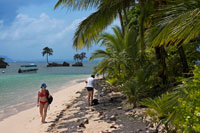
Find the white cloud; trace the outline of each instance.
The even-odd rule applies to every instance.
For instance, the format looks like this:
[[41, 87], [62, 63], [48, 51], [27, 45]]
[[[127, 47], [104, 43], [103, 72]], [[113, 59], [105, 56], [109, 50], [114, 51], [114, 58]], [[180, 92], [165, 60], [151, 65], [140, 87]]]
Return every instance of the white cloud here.
[[[43, 41], [47, 40], [52, 42], [56, 41], [57, 37], [61, 37], [68, 32], [73, 32], [73, 31], [82, 19], [78, 19], [73, 21], [71, 24], [72, 25], [66, 25], [66, 20], [62, 20], [51, 18], [46, 14], [44, 13], [42, 13], [39, 18], [32, 18], [27, 15], [23, 14], [19, 14], [17, 15], [15, 20], [10, 27], [6, 28], [5, 30], [1, 30], [0, 32], [2, 36], [0, 38], [1, 40], [6, 39], [10, 39], [14, 41], [28, 39], [40, 39], [37, 41]], [[2, 22], [0, 20], [0, 26]]]
[[[41, 54], [41, 50], [44, 46], [48, 46], [53, 48], [58, 49], [58, 45], [62, 50], [62, 47], [67, 47], [72, 49], [72, 40], [74, 32], [76, 28], [81, 21], [83, 19], [77, 19], [73, 21], [69, 24], [66, 19], [57, 19], [50, 17], [46, 14], [45, 13], [41, 13], [39, 17], [31, 17], [25, 14], [18, 14], [13, 22], [10, 26], [5, 26], [3, 25], [3, 21], [0, 20], [0, 45], [4, 47], [4, 50], [7, 49], [6, 53], [11, 53], [15, 52], [16, 57], [21, 58], [29, 55], [33, 58], [38, 56], [38, 54]], [[0, 50], [0, 52], [5, 52], [2, 50]], [[30, 55], [32, 54], [33, 56]]]

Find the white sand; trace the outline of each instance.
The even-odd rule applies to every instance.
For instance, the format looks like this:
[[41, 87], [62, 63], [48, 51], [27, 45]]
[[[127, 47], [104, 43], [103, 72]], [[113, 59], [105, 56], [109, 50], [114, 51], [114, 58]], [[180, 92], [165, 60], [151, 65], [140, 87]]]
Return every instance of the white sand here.
[[34, 107], [30, 109], [23, 111], [15, 115], [9, 117], [0, 122], [0, 132], [3, 133], [42, 133], [46, 131], [48, 127], [51, 123], [51, 121], [55, 120], [57, 115], [65, 108], [66, 108], [66, 105], [70, 104], [76, 97], [80, 96], [80, 93], [76, 94], [77, 91], [81, 91], [84, 89], [85, 85], [85, 83], [84, 82], [80, 83], [76, 83], [73, 85], [69, 87], [66, 87], [58, 92], [52, 94], [54, 98], [54, 100], [51, 105], [50, 108], [47, 113], [48, 113], [46, 121], [49, 123], [41, 124], [41, 119], [39, 113], [39, 109], [38, 107]]

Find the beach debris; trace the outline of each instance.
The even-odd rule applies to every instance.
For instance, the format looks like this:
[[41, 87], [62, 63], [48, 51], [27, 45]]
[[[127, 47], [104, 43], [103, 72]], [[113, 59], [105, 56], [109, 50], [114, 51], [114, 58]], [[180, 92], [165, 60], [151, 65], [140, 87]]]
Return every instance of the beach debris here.
[[115, 115], [112, 115], [110, 118], [111, 121], [116, 121], [117, 120]]
[[114, 124], [109, 127], [112, 128], [116, 129], [117, 128]]
[[80, 94], [82, 92], [78, 91], [77, 90], [76, 94]]
[[76, 122], [80, 122], [80, 119], [77, 119]]
[[82, 133], [83, 133], [83, 130], [79, 129], [79, 130], [76, 131]]
[[79, 127], [82, 128], [86, 128], [84, 123], [83, 122], [79, 124]]
[[152, 124], [151, 122], [148, 126], [148, 128], [154, 128], [153, 122]]
[[105, 131], [101, 131], [101, 133], [112, 133], [107, 130]]
[[118, 110], [122, 110], [122, 107], [117, 107]]
[[143, 130], [141, 129], [137, 129], [137, 132], [141, 132]]
[[103, 116], [98, 120], [102, 120], [105, 119], [105, 115], [101, 115]]
[[87, 118], [82, 122], [85, 124], [89, 124], [89, 120]]
[[103, 115], [103, 112], [99, 112], [98, 118], [99, 117]]
[[[86, 128], [85, 125], [85, 124], [89, 124], [89, 120], [87, 118], [83, 120], [79, 125], [80, 129], [82, 126], [82, 128]], [[79, 119], [76, 121], [79, 122], [81, 120]]]
[[66, 109], [67, 107], [67, 109], [71, 107], [71, 105], [67, 105]]

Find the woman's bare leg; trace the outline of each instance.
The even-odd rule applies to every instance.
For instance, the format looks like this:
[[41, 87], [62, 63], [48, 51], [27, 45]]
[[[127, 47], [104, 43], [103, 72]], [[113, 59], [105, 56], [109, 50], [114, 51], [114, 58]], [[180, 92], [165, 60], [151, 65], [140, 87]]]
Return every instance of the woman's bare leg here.
[[91, 104], [94, 104], [92, 102], [93, 100], [93, 96], [94, 90], [92, 90], [91, 93]]
[[43, 117], [43, 121], [44, 123], [47, 115], [48, 104], [47, 102], [44, 106], [44, 113]]
[[90, 91], [88, 91], [88, 104], [90, 107]]
[[41, 123], [43, 120], [43, 111], [44, 105], [40, 103], [40, 115], [42, 118]]

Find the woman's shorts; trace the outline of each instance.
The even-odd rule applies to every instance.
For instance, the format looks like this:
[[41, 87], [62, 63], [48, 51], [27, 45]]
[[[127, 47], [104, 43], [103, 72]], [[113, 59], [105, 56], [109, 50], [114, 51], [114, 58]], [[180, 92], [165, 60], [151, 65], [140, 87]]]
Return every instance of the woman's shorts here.
[[93, 91], [93, 87], [87, 87], [88, 92], [89, 91]]

